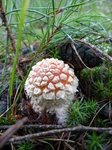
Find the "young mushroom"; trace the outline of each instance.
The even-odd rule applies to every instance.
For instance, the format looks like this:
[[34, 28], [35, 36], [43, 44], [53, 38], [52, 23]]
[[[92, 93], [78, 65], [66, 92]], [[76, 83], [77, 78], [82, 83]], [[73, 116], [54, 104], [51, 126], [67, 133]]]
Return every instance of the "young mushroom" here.
[[30, 72], [25, 84], [25, 89], [27, 94], [31, 99], [31, 101], [32, 107], [34, 111], [40, 114], [42, 113], [43, 109], [46, 109], [50, 114], [55, 113], [58, 120], [58, 124], [65, 124], [68, 111], [68, 106], [69, 108], [70, 101], [74, 99], [74, 95], [77, 91], [78, 81], [77, 77], [74, 74], [74, 70], [69, 67], [68, 64], [63, 64], [65, 63], [61, 60], [56, 59], [52, 58], [46, 58], [48, 59], [44, 59], [36, 64], [37, 65], [33, 66], [31, 71]]

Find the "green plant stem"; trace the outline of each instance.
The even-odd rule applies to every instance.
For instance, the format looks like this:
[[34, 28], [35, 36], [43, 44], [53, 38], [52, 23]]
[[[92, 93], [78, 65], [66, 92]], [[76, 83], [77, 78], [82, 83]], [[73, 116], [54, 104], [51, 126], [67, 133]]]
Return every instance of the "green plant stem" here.
[[10, 87], [10, 107], [11, 105], [11, 98], [13, 89], [14, 77], [15, 76], [16, 66], [18, 58], [19, 51], [21, 42], [22, 29], [25, 17], [27, 11], [26, 11], [28, 7], [30, 1], [29, 0], [25, 1], [25, 0], [23, 2], [23, 7], [22, 8], [20, 22], [18, 36], [17, 47], [15, 56], [13, 66], [11, 78]]

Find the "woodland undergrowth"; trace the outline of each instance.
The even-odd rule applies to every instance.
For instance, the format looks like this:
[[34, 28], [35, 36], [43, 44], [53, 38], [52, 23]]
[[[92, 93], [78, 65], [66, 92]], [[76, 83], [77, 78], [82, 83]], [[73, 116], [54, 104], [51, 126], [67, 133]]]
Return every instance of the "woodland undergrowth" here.
[[[88, 150], [112, 149], [112, 104], [112, 31], [111, 0], [103, 0], [99, 1], [95, 0], [71, 0], [43, 1], [45, 0], [38, 1], [12, 0], [10, 1], [6, 0], [4, 1], [0, 0], [0, 20], [1, 24], [0, 29], [1, 32], [0, 37], [0, 148], [6, 149], [29, 150], [33, 149], [44, 150], [55, 150], [53, 149], [62, 150], [71, 150], [78, 149]], [[66, 126], [56, 125], [55, 114], [51, 119], [53, 123], [51, 124], [46, 124], [48, 117], [43, 110], [43, 117], [38, 119], [37, 114], [33, 111], [29, 102], [30, 100], [26, 95], [24, 88], [24, 84], [33, 65], [40, 60], [47, 57], [52, 57], [60, 59], [59, 55], [59, 45], [68, 40], [72, 43], [76, 44], [79, 39], [87, 46], [89, 42], [91, 51], [97, 50], [98, 47], [102, 52], [101, 57], [103, 61], [100, 65], [93, 68], [86, 67], [86, 64], [84, 68], [85, 69], [74, 71], [79, 80], [78, 91], [74, 100], [70, 102]], [[91, 44], [96, 47], [91, 47]]]

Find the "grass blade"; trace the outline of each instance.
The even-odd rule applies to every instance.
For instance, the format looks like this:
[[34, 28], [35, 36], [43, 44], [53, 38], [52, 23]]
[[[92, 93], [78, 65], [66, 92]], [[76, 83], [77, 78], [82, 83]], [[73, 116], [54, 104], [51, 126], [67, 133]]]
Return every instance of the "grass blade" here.
[[25, 0], [23, 2], [23, 7], [22, 8], [20, 22], [18, 36], [17, 47], [15, 56], [13, 66], [11, 78], [10, 87], [10, 106], [11, 104], [11, 99], [13, 88], [14, 79], [16, 67], [17, 62], [18, 58], [19, 51], [21, 42], [22, 29], [25, 17], [27, 11], [26, 11], [28, 7], [29, 3], [29, 0], [25, 1]]

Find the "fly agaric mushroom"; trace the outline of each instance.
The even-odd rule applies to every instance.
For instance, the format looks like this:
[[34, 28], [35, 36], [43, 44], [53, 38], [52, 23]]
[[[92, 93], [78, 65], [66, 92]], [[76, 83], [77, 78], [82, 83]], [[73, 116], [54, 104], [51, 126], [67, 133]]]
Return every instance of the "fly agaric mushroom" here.
[[27, 94], [31, 99], [30, 103], [31, 102], [33, 110], [38, 113], [41, 114], [43, 109], [46, 108], [49, 113], [55, 113], [58, 120], [58, 124], [65, 124], [69, 105], [70, 104], [70, 100], [73, 100], [74, 98], [74, 94], [76, 93], [78, 84], [78, 80], [76, 76], [74, 74], [74, 70], [69, 67], [68, 64], [63, 64], [65, 63], [61, 60], [56, 59], [52, 58], [46, 58], [39, 62], [34, 66], [33, 66], [31, 71], [30, 72], [25, 84], [25, 89], [27, 93]]

